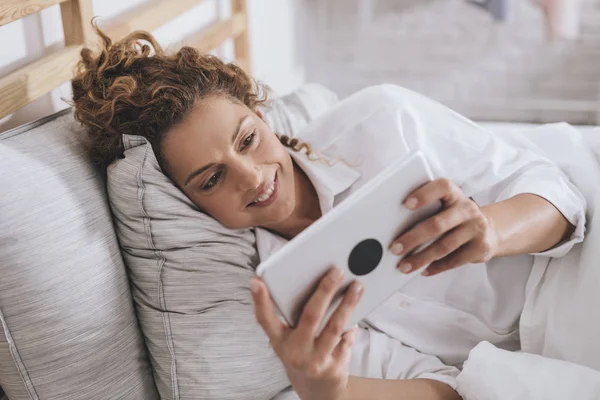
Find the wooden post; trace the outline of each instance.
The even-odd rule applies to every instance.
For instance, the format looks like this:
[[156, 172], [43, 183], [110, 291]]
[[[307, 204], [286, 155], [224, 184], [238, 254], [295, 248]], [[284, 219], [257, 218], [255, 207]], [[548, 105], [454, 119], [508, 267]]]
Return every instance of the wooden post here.
[[250, 51], [248, 18], [247, 5], [247, 0], [231, 0], [232, 16], [238, 13], [243, 13], [245, 20], [246, 29], [234, 39], [234, 49], [236, 62], [246, 73], [251, 74], [251, 68]]
[[92, 41], [93, 33], [91, 22], [92, 16], [92, 0], [69, 0], [60, 4], [63, 25], [64, 37], [66, 46], [81, 44], [88, 44]]

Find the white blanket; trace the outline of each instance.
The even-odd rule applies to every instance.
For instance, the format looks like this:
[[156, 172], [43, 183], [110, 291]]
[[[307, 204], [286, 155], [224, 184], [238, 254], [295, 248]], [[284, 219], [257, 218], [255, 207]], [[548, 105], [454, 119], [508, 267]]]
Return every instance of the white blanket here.
[[511, 352], [499, 349], [487, 342], [482, 342], [471, 351], [462, 371], [457, 378], [458, 391], [465, 400], [560, 400], [572, 399], [583, 400], [600, 399], [600, 372], [577, 364], [522, 352]]
[[479, 345], [472, 351], [458, 380], [458, 389], [466, 400], [567, 399], [589, 400], [600, 399], [600, 315], [600, 213], [600, 152], [600, 131], [583, 134], [567, 124], [551, 124], [513, 134], [508, 134], [509, 139], [537, 150], [560, 165], [585, 196], [588, 204], [586, 239], [561, 258], [538, 263], [534, 267], [528, 284], [534, 295], [527, 297], [520, 325], [523, 353], [513, 353], [502, 351], [487, 343]]

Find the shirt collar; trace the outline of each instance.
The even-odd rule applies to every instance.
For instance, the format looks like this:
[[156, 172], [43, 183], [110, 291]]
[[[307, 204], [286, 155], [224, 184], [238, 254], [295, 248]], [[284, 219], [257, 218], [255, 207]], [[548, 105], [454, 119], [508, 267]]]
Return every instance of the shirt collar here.
[[315, 189], [319, 198], [320, 207], [323, 215], [333, 209], [335, 197], [349, 188], [360, 177], [360, 173], [345, 163], [341, 160], [330, 160], [326, 158], [320, 158], [317, 154], [314, 159], [310, 159], [305, 153], [286, 148], [293, 159], [308, 177]]

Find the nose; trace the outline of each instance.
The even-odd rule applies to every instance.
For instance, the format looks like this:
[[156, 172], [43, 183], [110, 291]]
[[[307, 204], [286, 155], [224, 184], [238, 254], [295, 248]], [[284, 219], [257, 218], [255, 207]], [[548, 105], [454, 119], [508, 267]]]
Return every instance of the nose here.
[[262, 182], [262, 174], [260, 168], [256, 165], [252, 163], [241, 163], [236, 167], [237, 177], [237, 185], [239, 190], [245, 191], [254, 190], [259, 187]]

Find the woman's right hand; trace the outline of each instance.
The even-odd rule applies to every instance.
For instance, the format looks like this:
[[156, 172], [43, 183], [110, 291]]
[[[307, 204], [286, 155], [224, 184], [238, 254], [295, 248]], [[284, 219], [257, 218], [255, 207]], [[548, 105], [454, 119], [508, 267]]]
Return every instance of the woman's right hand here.
[[319, 336], [317, 331], [333, 297], [343, 280], [343, 272], [337, 268], [333, 268], [322, 279], [318, 287], [305, 306], [299, 322], [294, 329], [288, 327], [279, 318], [275, 312], [269, 292], [264, 283], [259, 278], [253, 278], [250, 283], [255, 309], [256, 318], [268, 336], [272, 347], [283, 363], [293, 387], [302, 400], [343, 400], [347, 398], [348, 376], [348, 367], [351, 356], [351, 351], [356, 335], [357, 327], [345, 333], [343, 329], [362, 294], [363, 289], [359, 282], [353, 282], [337, 310], [333, 314]]

